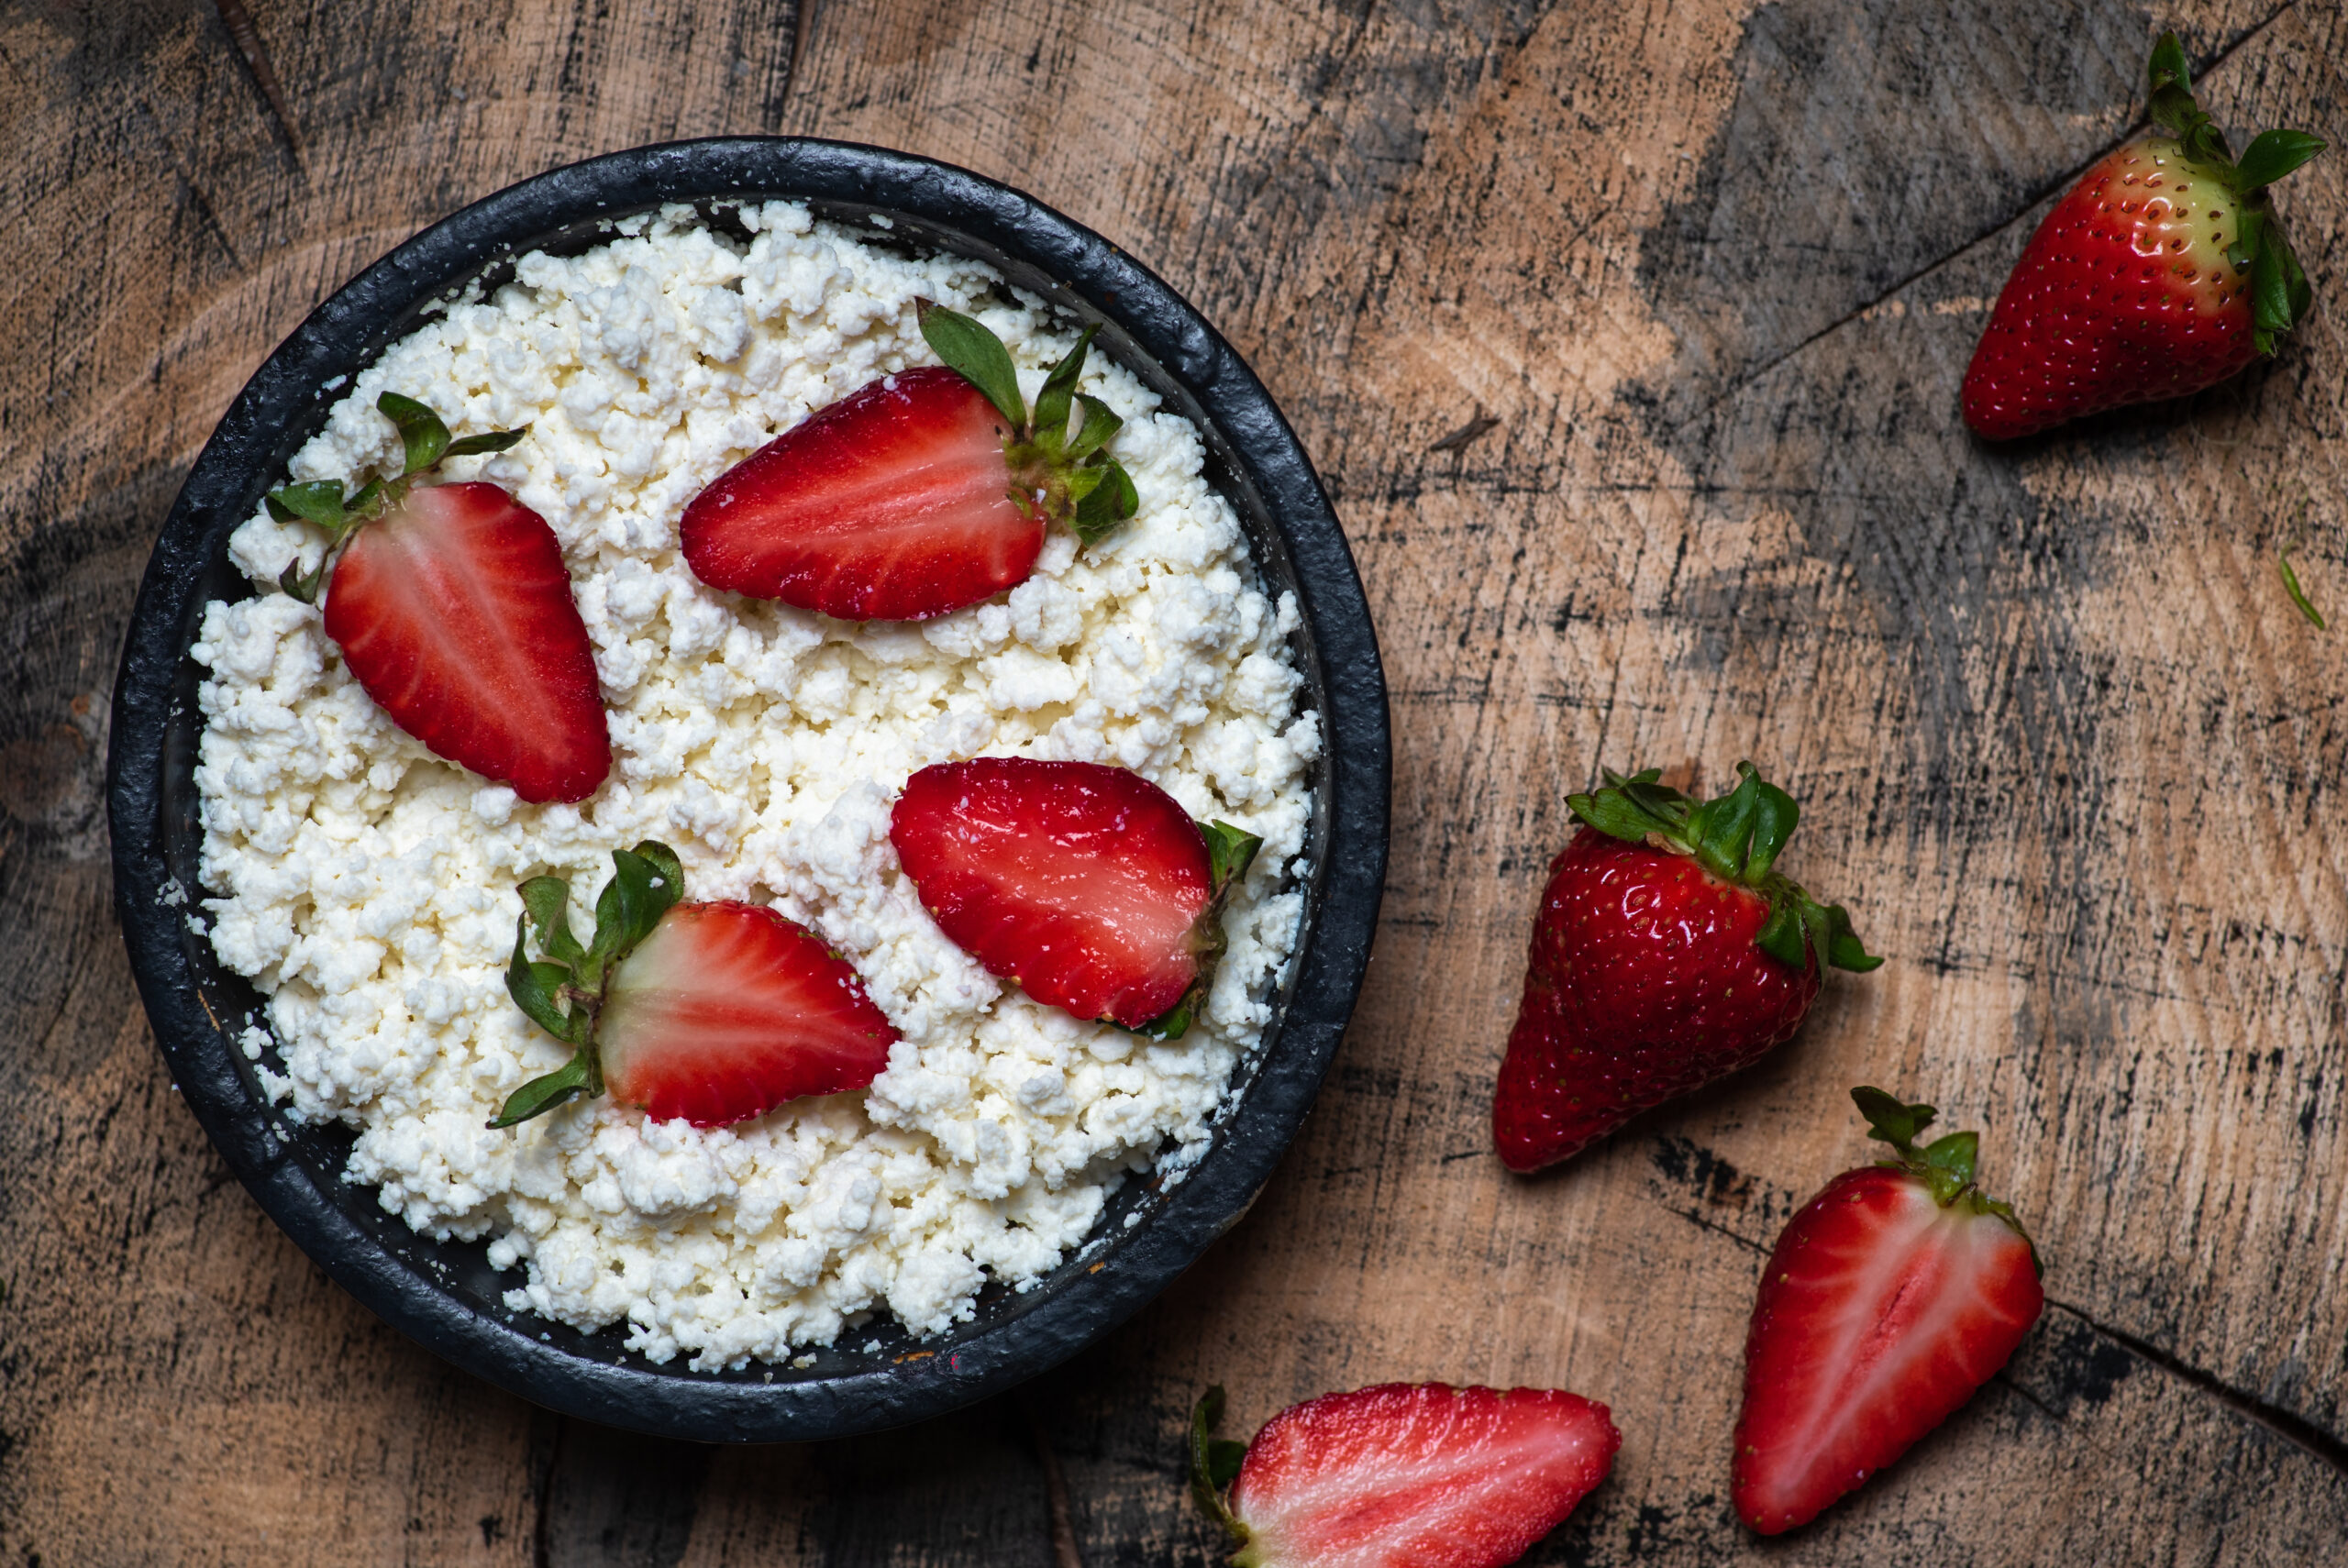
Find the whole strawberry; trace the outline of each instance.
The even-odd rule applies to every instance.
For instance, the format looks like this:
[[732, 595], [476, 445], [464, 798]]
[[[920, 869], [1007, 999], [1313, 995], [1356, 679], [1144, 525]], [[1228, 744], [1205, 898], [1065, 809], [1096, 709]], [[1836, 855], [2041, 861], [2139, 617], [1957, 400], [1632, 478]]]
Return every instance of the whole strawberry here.
[[2321, 151], [2326, 143], [2304, 132], [2272, 129], [2256, 138], [2235, 162], [2223, 136], [2194, 100], [2183, 50], [2175, 34], [2164, 34], [2150, 58], [2150, 116], [2163, 132], [2131, 142], [2098, 162], [2041, 223], [2001, 293], [1963, 382], [1962, 407], [1968, 426], [1993, 440], [2026, 436], [2071, 419], [2125, 404], [2187, 395], [2235, 375], [2292, 329], [2309, 310], [2312, 291], [2268, 204], [2265, 189]]
[[1747, 1525], [1772, 1535], [1801, 1525], [1905, 1452], [2004, 1365], [2043, 1309], [2036, 1251], [2009, 1206], [1987, 1198], [1974, 1183], [1978, 1135], [1966, 1131], [1914, 1146], [1937, 1114], [1930, 1105], [1906, 1104], [1878, 1088], [1852, 1091], [1875, 1139], [1889, 1143], [1896, 1157], [1837, 1176], [1788, 1223], [1763, 1274], [1747, 1342], [1745, 1386], [1732, 1468], [1733, 1503]]
[[294, 560], [280, 576], [281, 588], [312, 603], [330, 567], [322, 627], [340, 647], [345, 666], [380, 708], [437, 755], [511, 787], [526, 801], [579, 801], [593, 794], [610, 771], [611, 745], [592, 648], [558, 540], [545, 520], [495, 483], [422, 483], [446, 458], [501, 451], [523, 438], [526, 429], [454, 437], [430, 407], [397, 393], [384, 392], [376, 404], [403, 437], [404, 465], [397, 474], [371, 480], [349, 497], [335, 480], [295, 483], [268, 495], [269, 511], [280, 521], [305, 520], [327, 535], [327, 558], [307, 575]]
[[1234, 1540], [1234, 1568], [1503, 1568], [1558, 1525], [1609, 1473], [1621, 1439], [1606, 1407], [1560, 1390], [1392, 1384], [1315, 1397], [1278, 1413], [1247, 1445], [1210, 1436], [1224, 1402], [1221, 1387], [1210, 1388], [1192, 1412], [1191, 1463], [1193, 1501]]
[[1732, 793], [1700, 804], [1659, 783], [1656, 769], [1624, 778], [1609, 772], [1605, 788], [1567, 801], [1585, 825], [1553, 863], [1532, 939], [1523, 999], [1500, 1074], [1493, 1109], [1494, 1140], [1505, 1164], [1523, 1173], [1566, 1159], [1645, 1110], [1746, 1066], [1791, 1035], [1820, 989], [1823, 965], [1865, 972], [1882, 961], [1866, 952], [1842, 906], [1822, 906], [1772, 867], [1800, 818], [1796, 802], [1743, 762]]

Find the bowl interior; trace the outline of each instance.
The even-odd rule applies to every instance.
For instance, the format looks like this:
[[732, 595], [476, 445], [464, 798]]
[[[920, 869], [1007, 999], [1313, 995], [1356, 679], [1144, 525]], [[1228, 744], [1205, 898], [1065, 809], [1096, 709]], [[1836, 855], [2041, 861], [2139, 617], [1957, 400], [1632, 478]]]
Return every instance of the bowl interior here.
[[[1295, 538], [1321, 521], [1344, 552], [1303, 455], [1253, 450], [1270, 433], [1295, 446], [1260, 387], [1188, 306], [1093, 236], [977, 177], [944, 170], [991, 199], [980, 215], [923, 195], [943, 167], [829, 143], [695, 143], [714, 157], [681, 162], [653, 188], [578, 179], [583, 164], [515, 188], [418, 237], [330, 301], [262, 368], [192, 473], [143, 589], [118, 700], [115, 780], [118, 894], [134, 962], [173, 1072], [238, 1175], [313, 1256], [371, 1306], [439, 1352], [541, 1403], [621, 1425], [699, 1439], [836, 1436], [932, 1414], [1044, 1369], [1126, 1317], [1243, 1213], [1309, 1104], [1358, 984], [1384, 860], [1386, 740], [1382, 685], [1367, 734], [1357, 690], [1363, 667], [1376, 685], [1376, 650], [1348, 557], [1340, 584], [1301, 566]], [[1024, 1290], [989, 1283], [970, 1321], [918, 1342], [886, 1313], [788, 1364], [705, 1373], [652, 1364], [626, 1349], [625, 1323], [587, 1334], [504, 1305], [522, 1274], [491, 1266], [484, 1244], [431, 1241], [340, 1176], [355, 1136], [343, 1127], [294, 1124], [271, 1103], [241, 1043], [267, 1033], [262, 997], [218, 964], [200, 926], [197, 665], [186, 656], [206, 602], [254, 591], [226, 558], [226, 541], [327, 416], [333, 378], [353, 374], [462, 290], [493, 291], [530, 250], [572, 255], [611, 238], [617, 220], [681, 200], [738, 235], [741, 204], [786, 196], [880, 244], [972, 255], [1075, 321], [1102, 327], [1097, 343], [1202, 431], [1212, 481], [1238, 513], [1267, 590], [1295, 592], [1306, 613], [1290, 648], [1328, 739], [1313, 776], [1304, 922], [1259, 1047], [1236, 1067], [1206, 1156], [1177, 1179], [1128, 1178], [1083, 1244]], [[845, 189], [751, 155], [812, 147], [854, 165], [853, 153], [914, 166], [912, 192], [867, 178]], [[1019, 244], [1044, 218], [1119, 263], [1109, 289], [1061, 256]], [[1302, 519], [1268, 493], [1301, 477], [1319, 506]], [[570, 201], [514, 203], [515, 193], [570, 175]], [[1249, 389], [1271, 421], [1209, 406]], [[1357, 679], [1330, 680], [1333, 633]], [[1375, 776], [1374, 823], [1364, 817], [1365, 771]]]

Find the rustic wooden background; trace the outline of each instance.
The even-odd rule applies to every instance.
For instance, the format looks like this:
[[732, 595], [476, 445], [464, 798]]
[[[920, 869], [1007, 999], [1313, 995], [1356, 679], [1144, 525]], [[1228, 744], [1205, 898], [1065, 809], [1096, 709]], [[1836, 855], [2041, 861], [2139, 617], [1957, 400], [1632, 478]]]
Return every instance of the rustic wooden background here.
[[[2002, 276], [2053, 193], [2132, 127], [2150, 37], [2178, 22], [2219, 119], [2240, 133], [2287, 121], [2348, 141], [2348, 28], [2340, 0], [2204, 0], [2187, 19], [2099, 0], [1646, 0], [1613, 6], [1508, 0], [244, 0], [279, 84], [273, 109], [212, 0], [8, 0], [0, 26], [0, 1564], [1202, 1564], [1219, 1555], [1181, 1496], [1179, 1430], [1197, 1389], [1224, 1380], [1242, 1429], [1310, 1393], [1394, 1378], [1563, 1385], [1611, 1403], [1625, 1436], [1615, 1474], [1530, 1561], [1553, 1564], [2336, 1563], [2348, 1539], [2348, 625], [2319, 635], [2284, 597], [2274, 552], [2292, 537], [2311, 594], [2348, 619], [2342, 320], [2348, 149], [2293, 178], [2282, 206], [2326, 304], [2280, 359], [2203, 397], [2003, 449], [1966, 437], [1954, 389]], [[836, 1445], [712, 1452], [560, 1421], [437, 1363], [343, 1297], [260, 1216], [171, 1096], [111, 919], [100, 783], [116, 653], [150, 541], [208, 429], [251, 370], [314, 304], [417, 226], [518, 178], [578, 157], [669, 137], [813, 132], [935, 153], [1027, 188], [1145, 258], [1222, 325], [1285, 405], [1335, 493], [1379, 619], [1398, 726], [1394, 864], [1368, 988], [1316, 1114], [1255, 1214], [1134, 1324], [1027, 1391], [910, 1431]], [[1854, 908], [1885, 969], [1834, 983], [1803, 1036], [1769, 1063], [1539, 1180], [1508, 1177], [1490, 1152], [1485, 1109], [1544, 863], [1569, 830], [1561, 798], [1607, 763], [1722, 773], [1749, 753], [1806, 800], [1790, 868]], [[1899, 1466], [1789, 1543], [1755, 1542], [1725, 1503], [1726, 1448], [1757, 1260], [1792, 1205], [1864, 1152], [1844, 1090], [1864, 1080], [1932, 1099], [1985, 1134], [1987, 1177], [2033, 1225], [2054, 1305], [2010, 1369]], [[1456, 451], [1431, 448], [1481, 412], [1500, 423]]]

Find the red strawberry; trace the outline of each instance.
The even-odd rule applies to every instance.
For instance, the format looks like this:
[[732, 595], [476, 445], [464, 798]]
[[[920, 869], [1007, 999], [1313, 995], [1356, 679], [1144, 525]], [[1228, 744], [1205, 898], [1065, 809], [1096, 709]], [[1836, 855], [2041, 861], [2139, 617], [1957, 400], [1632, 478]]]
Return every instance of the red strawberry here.
[[[1069, 525], [1089, 543], [1135, 509], [1132, 481], [1102, 448], [1122, 422], [1102, 403], [1074, 392], [1094, 329], [1050, 372], [1030, 424], [1007, 349], [979, 322], [924, 303], [922, 331], [946, 365], [908, 370], [869, 384], [810, 416], [721, 476], [687, 505], [681, 525], [681, 549], [693, 571], [707, 584], [850, 620], [918, 620], [978, 603], [1031, 574], [1050, 521]], [[1085, 412], [1080, 431], [1068, 431], [1072, 403]]]
[[2009, 1205], [1988, 1199], [1973, 1183], [1978, 1136], [1969, 1132], [1944, 1136], [1919, 1151], [1912, 1142], [1935, 1118], [1932, 1106], [1903, 1104], [1877, 1088], [1852, 1091], [1876, 1138], [1891, 1145], [1898, 1158], [1838, 1175], [1788, 1223], [1764, 1272], [1748, 1337], [1744, 1405], [1734, 1441], [1732, 1495], [1740, 1516], [1755, 1530], [1771, 1535], [1800, 1526], [1906, 1452], [2005, 1364], [2044, 1307], [2037, 1254]]
[[1221, 903], [1261, 841], [1219, 822], [1201, 827], [1167, 793], [1128, 769], [1091, 763], [987, 756], [925, 767], [911, 778], [892, 813], [891, 837], [905, 870], [944, 933], [996, 975], [1014, 980], [1038, 1001], [1171, 1039], [1185, 1032], [1223, 949]]
[[853, 968], [816, 935], [769, 908], [737, 902], [703, 902], [675, 905], [611, 975], [598, 1032], [606, 1086], [618, 1101], [643, 1107], [657, 1121], [682, 1117], [697, 1126], [718, 1126], [757, 1116], [792, 1099], [864, 1088], [885, 1068], [896, 1032], [869, 999]]
[[1700, 804], [1660, 784], [1654, 769], [1568, 800], [1587, 824], [1555, 859], [1532, 937], [1524, 990], [1498, 1081], [1492, 1114], [1497, 1148], [1509, 1167], [1525, 1173], [1567, 1158], [1645, 1110], [1746, 1066], [1791, 1035], [1821, 988], [1822, 963], [1864, 972], [1882, 962], [1866, 952], [1842, 906], [1822, 907], [1772, 867], [1800, 816], [1796, 802], [1741, 762], [1741, 784], [1729, 795]]
[[[511, 1126], [575, 1098], [604, 1092], [662, 1121], [681, 1117], [698, 1126], [722, 1126], [759, 1115], [793, 1098], [862, 1089], [884, 1068], [898, 1033], [869, 999], [852, 967], [814, 933], [766, 907], [727, 901], [681, 903], [681, 870], [668, 846], [649, 840], [615, 855], [615, 876], [599, 900], [595, 939], [583, 948], [567, 929], [568, 885], [558, 878], [537, 878], [520, 889], [526, 908], [508, 975], [509, 991], [536, 1022], [578, 1049], [569, 1065], [517, 1088], [491, 1126]], [[526, 956], [525, 933], [535, 921], [543, 956], [534, 965]]]
[[[485, 777], [508, 782], [524, 800], [577, 801], [592, 794], [610, 771], [611, 749], [593, 653], [558, 542], [546, 522], [495, 484], [472, 482], [425, 487], [416, 482], [446, 456], [499, 450], [522, 437], [521, 430], [452, 440], [441, 421], [420, 403], [387, 392], [377, 406], [400, 427], [407, 453], [402, 474], [371, 482], [346, 502], [338, 481], [287, 486], [269, 497], [273, 515], [307, 520], [326, 530], [333, 566], [323, 622], [360, 685], [393, 719], [437, 754]], [[310, 602], [327, 567], [304, 578], [296, 564], [280, 578], [286, 591]]]
[[2151, 116], [2168, 132], [2131, 142], [2097, 163], [2041, 223], [2003, 290], [1963, 381], [1962, 405], [1967, 425], [1993, 440], [2017, 437], [2118, 405], [2191, 394], [2237, 373], [2304, 317], [2312, 299], [2307, 280], [2270, 209], [2265, 188], [2312, 158], [2326, 144], [2305, 132], [2273, 130], [2255, 138], [2237, 164], [2223, 138], [2192, 97], [2188, 67], [2175, 34], [2164, 34], [2150, 62]]
[[1563, 1391], [1392, 1384], [1317, 1397], [1275, 1415], [1249, 1446], [1209, 1438], [1223, 1404], [1223, 1390], [1212, 1387], [1194, 1410], [1191, 1456], [1193, 1497], [1240, 1545], [1229, 1561], [1242, 1568], [1496, 1568], [1513, 1562], [1560, 1522], [1608, 1474], [1621, 1440], [1606, 1408]]

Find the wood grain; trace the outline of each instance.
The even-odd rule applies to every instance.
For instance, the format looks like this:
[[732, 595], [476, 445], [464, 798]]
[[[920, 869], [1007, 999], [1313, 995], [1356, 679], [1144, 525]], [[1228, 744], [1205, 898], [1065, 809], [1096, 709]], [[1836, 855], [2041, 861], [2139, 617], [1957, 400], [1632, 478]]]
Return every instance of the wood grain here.
[[[2298, 619], [2273, 568], [2287, 539], [2317, 602], [2348, 614], [2348, 430], [2334, 303], [2274, 362], [2202, 397], [1993, 450], [1963, 434], [1953, 389], [2007, 267], [2056, 192], [2133, 125], [2146, 18], [2108, 3], [1656, 0], [1614, 8], [1467, 0], [774, 3], [245, 2], [283, 89], [289, 139], [208, 0], [29, 1], [0, 13], [0, 608], [12, 693], [0, 718], [0, 1560], [32, 1563], [1055, 1564], [1048, 1456], [1090, 1568], [1212, 1561], [1178, 1483], [1182, 1415], [1206, 1381], [1230, 1385], [1236, 1429], [1322, 1389], [1401, 1377], [1566, 1385], [1611, 1404], [1626, 1437], [1614, 1477], [1528, 1560], [1546, 1563], [2312, 1563], [2348, 1538], [2348, 646]], [[112, 665], [148, 543], [210, 425], [269, 348], [343, 280], [415, 227], [519, 177], [580, 156], [671, 136], [780, 130], [876, 141], [946, 158], [1030, 189], [1160, 270], [1228, 332], [1288, 410], [1335, 494], [1369, 590], [1395, 698], [1397, 839], [1372, 978], [1319, 1109], [1251, 1218], [1127, 1330], [1021, 1393], [908, 1432], [821, 1447], [707, 1452], [562, 1422], [446, 1368], [356, 1309], [266, 1222], [172, 1100], [111, 924], [99, 794]], [[1499, 1170], [1484, 1121], [1534, 898], [1574, 790], [1608, 764], [1717, 778], [1749, 754], [1805, 800], [1790, 869], [1855, 910], [1885, 969], [1835, 983], [1801, 1037], [1766, 1064], [1530, 1182]], [[1863, 1080], [1911, 1090], [1984, 1131], [1985, 1170], [2038, 1234], [2055, 1305], [2011, 1368], [1916, 1452], [1782, 1550], [1744, 1534], [1723, 1496], [1743, 1329], [1760, 1255], [1794, 1204], [1863, 1152], [1843, 1091]], [[2221, 124], [2348, 133], [2348, 24], [2338, 3], [2215, 0], [2184, 28]], [[2282, 207], [2320, 293], [2348, 271], [2348, 158], [2295, 175]], [[1482, 409], [1500, 423], [1454, 450], [1429, 449]]]

